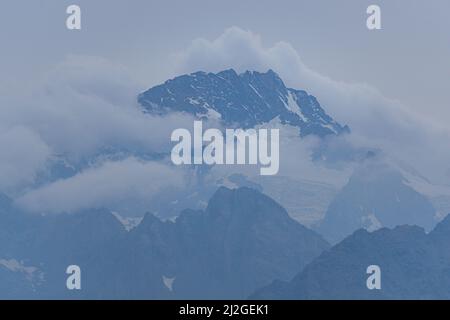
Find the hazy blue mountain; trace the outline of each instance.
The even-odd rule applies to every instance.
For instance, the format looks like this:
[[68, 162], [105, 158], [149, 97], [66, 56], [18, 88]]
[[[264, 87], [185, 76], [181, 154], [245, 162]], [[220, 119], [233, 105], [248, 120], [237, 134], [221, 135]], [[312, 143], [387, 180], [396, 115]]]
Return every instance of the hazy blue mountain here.
[[[80, 265], [87, 272], [83, 276], [88, 284], [90, 272], [98, 268], [105, 269], [107, 259], [103, 264], [101, 259], [109, 250], [114, 251], [114, 240], [124, 236], [125, 230], [116, 218], [108, 210], [88, 210], [74, 214], [64, 214], [52, 216], [41, 216], [26, 214], [18, 212], [7, 216], [6, 224], [0, 227], [0, 238], [2, 245], [0, 252], [0, 269], [2, 260], [4, 261], [3, 272], [9, 272], [8, 278], [15, 279], [23, 290], [16, 291], [16, 298], [57, 298], [82, 297], [89, 294], [89, 285], [84, 292], [70, 292], [66, 289], [65, 282], [67, 276], [65, 272], [68, 265], [75, 264]], [[10, 298], [8, 290], [4, 290], [0, 284], [0, 298]], [[14, 266], [9, 268], [4, 266]]]
[[[430, 233], [426, 234], [423, 229], [415, 226], [400, 226], [393, 229], [384, 228], [370, 233], [365, 230], [359, 230], [331, 249], [325, 252], [306, 267], [290, 282], [277, 281], [269, 286], [258, 291], [252, 298], [275, 299], [450, 299], [450, 253], [448, 249], [450, 244], [450, 215]], [[368, 290], [366, 286], [367, 275], [366, 270], [368, 266], [374, 264], [381, 267], [381, 290]]]
[[12, 200], [4, 194], [0, 193], [0, 212], [6, 212], [11, 210], [12, 204]]
[[33, 267], [27, 267], [15, 260], [0, 259], [0, 299], [20, 299], [26, 297], [30, 297], [34, 295], [36, 291], [36, 287], [35, 282], [38, 278], [33, 277]]
[[[286, 211], [273, 200], [257, 191], [247, 188], [232, 190], [221, 187], [212, 197], [205, 211], [184, 210], [175, 222], [163, 221], [148, 213], [137, 227], [128, 232], [111, 213], [105, 210], [89, 210], [75, 214], [64, 214], [46, 217], [21, 215], [14, 226], [15, 233], [9, 232], [10, 228], [0, 227], [0, 239], [5, 240], [8, 236], [8, 246], [0, 251], [0, 276], [10, 280], [0, 287], [0, 297], [11, 298], [8, 288], [16, 284], [18, 289], [13, 296], [27, 298], [87, 298], [91, 299], [110, 298], [138, 299], [217, 298], [244, 298], [259, 288], [277, 279], [287, 280], [330, 246], [318, 234], [304, 227], [289, 217]], [[82, 291], [68, 291], [65, 286], [66, 277], [65, 268], [73, 263], [82, 268]]]
[[0, 200], [0, 259], [15, 259], [19, 260], [24, 258], [29, 252], [28, 248], [33, 243], [41, 228], [46, 223], [46, 219], [40, 219], [40, 216], [34, 215], [26, 214], [15, 208], [11, 199], [3, 195]]
[[429, 230], [435, 225], [435, 209], [428, 199], [407, 185], [406, 181], [400, 173], [383, 164], [372, 163], [362, 166], [356, 170], [347, 183], [330, 204], [323, 221], [317, 230], [330, 242], [336, 243], [359, 228], [365, 228], [371, 231], [383, 227], [393, 227], [404, 224], [417, 225]]
[[[163, 222], [152, 215], [147, 215], [139, 226], [130, 233], [131, 241], [138, 250], [133, 255], [133, 259], [139, 261], [138, 265], [152, 264], [153, 275], [159, 275], [159, 290], [154, 298], [201, 298], [205, 299], [220, 298], [244, 298], [262, 283], [268, 283], [277, 278], [290, 279], [299, 267], [300, 269], [329, 246], [320, 236], [291, 219], [283, 208], [271, 199], [254, 190], [247, 188], [232, 190], [222, 187], [213, 195], [205, 211], [184, 210], [175, 222]], [[160, 280], [164, 277], [174, 278], [173, 291], [169, 291]], [[142, 287], [143, 292], [149, 284]], [[146, 271], [135, 270], [141, 273]]]
[[234, 70], [230, 69], [216, 74], [212, 73], [198, 72], [187, 75], [182, 75], [150, 89], [139, 95], [138, 100], [146, 112], [157, 114], [165, 114], [172, 111], [185, 112], [201, 118], [213, 117], [222, 120], [225, 124], [247, 128], [266, 123], [278, 117], [282, 123], [297, 126], [300, 130], [300, 135], [304, 136], [312, 134], [319, 136], [348, 132], [350, 128], [341, 125], [330, 117], [322, 108], [316, 98], [304, 91], [287, 88], [278, 75], [270, 69], [267, 73], [252, 72], [248, 71], [239, 75]]

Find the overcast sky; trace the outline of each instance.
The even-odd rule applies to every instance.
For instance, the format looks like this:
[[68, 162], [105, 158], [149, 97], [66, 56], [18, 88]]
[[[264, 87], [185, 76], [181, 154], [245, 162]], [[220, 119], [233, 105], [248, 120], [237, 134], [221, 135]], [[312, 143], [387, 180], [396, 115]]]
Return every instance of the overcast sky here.
[[[173, 75], [173, 62], [170, 57], [186, 48], [194, 39], [201, 38], [212, 40], [218, 37], [229, 27], [236, 26], [261, 36], [263, 44], [269, 47], [280, 41], [286, 41], [294, 47], [309, 68], [338, 81], [366, 83], [378, 89], [387, 97], [400, 100], [404, 104], [439, 121], [450, 121], [450, 58], [450, 0], [421, 1], [417, 0], [391, 0], [387, 1], [345, 0], [340, 1], [322, 0], [307, 1], [301, 0], [286, 1], [244, 0], [215, 1], [207, 0], [168, 0], [162, 1], [134, 0], [130, 1], [116, 0], [77, 1], [47, 0], [32, 1], [24, 0], [9, 0], [1, 2], [0, 19], [1, 58], [1, 83], [21, 82], [40, 74], [69, 54], [79, 54], [104, 57], [127, 67], [144, 86], [153, 85]], [[82, 7], [82, 31], [68, 31], [65, 26], [66, 6], [76, 3]], [[368, 31], [365, 25], [367, 6], [373, 3], [381, 5], [383, 31]]]

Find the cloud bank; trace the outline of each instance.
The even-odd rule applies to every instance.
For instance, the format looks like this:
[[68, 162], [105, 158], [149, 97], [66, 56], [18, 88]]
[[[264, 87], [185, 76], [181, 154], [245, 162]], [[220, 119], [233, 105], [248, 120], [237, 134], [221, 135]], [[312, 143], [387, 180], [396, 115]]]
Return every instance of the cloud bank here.
[[156, 117], [144, 114], [136, 104], [136, 97], [141, 89], [133, 80], [124, 67], [118, 66], [107, 60], [98, 57], [78, 56], [70, 56], [64, 61], [58, 64], [43, 77], [35, 81], [32, 88], [15, 87], [11, 91], [4, 93], [0, 99], [0, 171], [2, 178], [0, 184], [0, 192], [20, 193], [27, 184], [32, 184], [37, 175], [46, 169], [47, 162], [55, 157], [62, 157], [72, 165], [89, 162], [102, 150], [111, 150], [132, 154], [150, 154], [156, 152], [167, 152], [170, 148], [170, 134], [173, 129], [186, 126], [192, 123], [192, 119], [188, 116], [177, 114], [164, 117]]
[[179, 187], [184, 184], [183, 172], [172, 167], [156, 162], [145, 162], [132, 157], [121, 161], [108, 161], [97, 167], [89, 168], [70, 178], [59, 180], [46, 186], [30, 192], [15, 201], [23, 208], [31, 212], [44, 213], [54, 213], [69, 212], [91, 208], [107, 207], [111, 209], [128, 211], [130, 205], [132, 209], [141, 210], [157, 193], [166, 188]]
[[[18, 204], [29, 211], [51, 213], [94, 207], [106, 207], [119, 210], [136, 210], [142, 212], [153, 196], [163, 189], [182, 188], [186, 185], [183, 170], [161, 161], [149, 160], [148, 155], [171, 150], [170, 135], [175, 128], [192, 128], [193, 119], [185, 115], [175, 114], [165, 117], [156, 117], [144, 114], [136, 103], [136, 95], [146, 88], [135, 81], [126, 68], [99, 57], [71, 56], [53, 67], [44, 77], [32, 82], [34, 86], [13, 87], [3, 90], [0, 100], [0, 192], [6, 192], [15, 196]], [[230, 68], [240, 71], [274, 69], [289, 86], [306, 90], [317, 97], [326, 111], [338, 121], [351, 127], [352, 135], [334, 142], [336, 146], [370, 147], [384, 150], [389, 156], [412, 165], [425, 175], [443, 183], [449, 183], [450, 152], [447, 146], [450, 136], [447, 128], [440, 128], [411, 112], [399, 102], [386, 98], [376, 89], [366, 84], [349, 84], [333, 80], [312, 70], [305, 65], [297, 52], [289, 43], [281, 42], [265, 47], [260, 36], [233, 26], [214, 40], [196, 39], [184, 50], [172, 57], [176, 75], [201, 70], [215, 72]], [[348, 171], [320, 167], [311, 162], [311, 152], [320, 143], [313, 138], [299, 139], [291, 128], [283, 128], [280, 155], [280, 174], [297, 179], [329, 180], [342, 185], [348, 176]], [[54, 157], [60, 157], [78, 169], [74, 175], [36, 185], [36, 179]], [[237, 172], [255, 176], [256, 168], [215, 166], [206, 180], [212, 183], [222, 177]], [[105, 149], [120, 154], [119, 158], [97, 158]], [[206, 124], [213, 127], [219, 124]]]
[[450, 137], [449, 129], [441, 127], [429, 120], [417, 115], [399, 102], [387, 98], [375, 88], [367, 84], [347, 83], [336, 81], [309, 68], [292, 45], [286, 42], [280, 42], [268, 47], [264, 46], [261, 37], [252, 32], [232, 26], [214, 40], [200, 39], [193, 40], [189, 47], [173, 56], [176, 73], [182, 73], [198, 71], [218, 72], [224, 69], [233, 68], [240, 72], [247, 70], [265, 71], [270, 68], [276, 71], [289, 87], [303, 89], [316, 96], [326, 111], [338, 121], [349, 125], [353, 133], [350, 138], [352, 144], [384, 149], [391, 156], [406, 162], [411, 162], [419, 170], [443, 183], [449, 183], [450, 177], [441, 174], [449, 169], [450, 155], [447, 145]]

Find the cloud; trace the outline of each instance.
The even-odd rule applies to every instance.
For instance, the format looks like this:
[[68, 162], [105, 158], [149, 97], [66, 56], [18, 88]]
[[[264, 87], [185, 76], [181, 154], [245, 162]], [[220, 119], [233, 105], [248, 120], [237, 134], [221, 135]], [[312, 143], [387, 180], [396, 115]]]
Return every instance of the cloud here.
[[[388, 103], [390, 110], [399, 106], [383, 97], [376, 89], [364, 84], [351, 84], [335, 81], [314, 71], [305, 65], [297, 51], [288, 42], [279, 42], [270, 47], [264, 47], [260, 36], [249, 31], [245, 31], [237, 27], [233, 27], [224, 31], [224, 33], [214, 40], [198, 39], [194, 40], [188, 48], [174, 56], [176, 61], [176, 68], [178, 73], [194, 72], [200, 70], [215, 72], [234, 67], [239, 73], [248, 70], [255, 70], [263, 72], [273, 68], [289, 86], [308, 90], [312, 94], [316, 94], [325, 106], [326, 110], [342, 122], [349, 123], [354, 130], [363, 131], [367, 129], [366, 122], [372, 123], [383, 114], [379, 109]], [[374, 103], [382, 102], [382, 106], [374, 107]]]
[[[135, 158], [128, 158], [121, 161], [108, 161], [96, 167], [91, 167], [68, 179], [62, 179], [40, 188], [29, 192], [16, 200], [17, 204], [28, 211], [47, 214], [65, 212], [72, 212], [83, 209], [104, 207], [114, 210], [133, 210], [137, 208], [142, 209], [157, 193], [166, 188], [181, 187], [184, 182], [183, 173], [170, 166], [155, 162], [145, 162]], [[137, 210], [135, 213], [143, 213]]]
[[[31, 81], [33, 86], [8, 86], [8, 90], [1, 88], [0, 107], [0, 190], [22, 195], [16, 201], [29, 211], [53, 213], [102, 206], [121, 211], [140, 212], [149, 206], [151, 199], [166, 188], [183, 188], [184, 174], [182, 170], [159, 163], [140, 160], [148, 153], [169, 151], [171, 147], [170, 134], [176, 128], [192, 128], [193, 120], [190, 116], [178, 114], [162, 117], [143, 114], [136, 102], [136, 95], [145, 88], [123, 67], [103, 58], [86, 56], [70, 56], [50, 70], [43, 78]], [[264, 46], [261, 37], [251, 32], [234, 27], [227, 30], [215, 40], [196, 39], [187, 49], [174, 56], [176, 74], [201, 70], [215, 72], [232, 67], [239, 71], [250, 69], [264, 71], [270, 68], [278, 72], [288, 86], [306, 90], [317, 96], [326, 111], [342, 123], [349, 124], [353, 133], [343, 141], [338, 141], [341, 145], [381, 148], [392, 156], [413, 165], [423, 173], [447, 180], [445, 174], [450, 162], [450, 151], [447, 146], [450, 136], [446, 128], [440, 128], [411, 112], [400, 103], [386, 98], [376, 89], [366, 84], [349, 84], [333, 80], [310, 69], [302, 61], [298, 53], [289, 43], [280, 42], [268, 47]], [[311, 151], [319, 144], [313, 139], [301, 139], [292, 136], [292, 128], [284, 128], [280, 149], [280, 174], [296, 178], [333, 180], [341, 184], [348, 173], [316, 166], [310, 160]], [[32, 183], [53, 156], [62, 156], [70, 162], [88, 164], [78, 167], [79, 172], [71, 178], [50, 181], [38, 188]], [[207, 180], [211, 182], [235, 171], [256, 176], [259, 169], [247, 166], [215, 166]], [[104, 149], [125, 152], [125, 159], [118, 161], [95, 158]], [[210, 123], [206, 127], [219, 125]]]
[[[381, 148], [386, 151], [389, 155], [411, 163], [421, 171], [437, 179], [442, 178], [442, 172], [448, 170], [450, 159], [450, 152], [447, 147], [447, 142], [450, 137], [449, 129], [440, 127], [422, 115], [418, 115], [399, 102], [386, 97], [374, 87], [363, 83], [347, 83], [336, 81], [309, 68], [292, 45], [286, 42], [280, 42], [268, 47], [264, 46], [261, 37], [253, 32], [244, 30], [237, 27], [233, 27], [226, 30], [214, 40], [196, 39], [184, 50], [173, 56], [176, 73], [183, 73], [201, 70], [211, 72], [215, 72], [234, 67], [239, 73], [248, 70], [266, 71], [271, 68], [276, 71], [289, 87], [306, 90], [317, 97], [326, 111], [338, 121], [349, 125], [353, 133], [350, 138], [352, 144]], [[437, 153], [441, 156], [438, 159], [432, 156]], [[442, 182], [447, 181], [449, 177], [445, 177]]]
[[[276, 175], [283, 176], [287, 176], [295, 180], [327, 181], [327, 183], [332, 184], [338, 187], [344, 185], [349, 174], [348, 168], [341, 168], [337, 169], [324, 166], [320, 166], [311, 160], [313, 151], [320, 146], [321, 140], [314, 136], [310, 136], [303, 138], [299, 138], [299, 131], [298, 127], [287, 125], [283, 125], [277, 118], [266, 124], [257, 126], [255, 129], [278, 129], [280, 138], [279, 143], [279, 171]], [[242, 174], [249, 177], [254, 177], [259, 181], [261, 164], [255, 165], [215, 165], [210, 172], [210, 180], [215, 181], [233, 174]], [[270, 182], [272, 175], [263, 180]]]
[[43, 166], [50, 156], [51, 151], [45, 142], [41, 140], [39, 136], [28, 128], [20, 126], [5, 129], [0, 128], [0, 190], [7, 190], [19, 186], [26, 186], [33, 182], [37, 171]]
[[168, 144], [170, 133], [173, 129], [193, 122], [190, 117], [177, 114], [165, 117], [157, 117], [143, 114], [136, 101], [136, 97], [141, 88], [132, 82], [131, 77], [123, 67], [111, 63], [103, 58], [78, 56], [69, 58], [54, 69], [48, 76], [45, 83], [45, 92], [41, 91], [24, 109], [25, 114], [21, 114], [21, 120], [26, 119], [29, 126], [34, 127], [57, 152], [78, 156], [92, 153], [105, 146], [118, 148], [137, 149], [144, 151], [161, 151]]
[[[173, 129], [193, 124], [192, 118], [186, 115], [174, 114], [163, 117], [146, 115], [141, 110], [136, 101], [137, 94], [142, 90], [125, 68], [102, 58], [85, 56], [70, 56], [56, 65], [42, 78], [33, 80], [33, 87], [10, 87], [8, 92], [3, 92], [0, 101], [0, 145], [2, 156], [0, 156], [0, 172], [4, 173], [0, 185], [0, 191], [18, 193], [25, 182], [32, 183], [34, 177], [45, 168], [46, 161], [51, 156], [61, 156], [71, 163], [89, 162], [100, 150], [109, 150], [124, 151], [134, 154], [170, 151], [170, 135]], [[14, 161], [22, 156], [22, 160]]]

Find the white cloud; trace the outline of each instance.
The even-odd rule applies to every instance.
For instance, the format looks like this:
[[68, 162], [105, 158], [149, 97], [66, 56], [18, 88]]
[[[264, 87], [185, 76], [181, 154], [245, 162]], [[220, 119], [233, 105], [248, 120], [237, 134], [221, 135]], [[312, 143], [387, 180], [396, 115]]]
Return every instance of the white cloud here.
[[[35, 83], [33, 88], [10, 87], [0, 95], [0, 191], [17, 188], [26, 193], [16, 201], [32, 212], [50, 212], [73, 211], [85, 208], [103, 206], [120, 211], [126, 207], [145, 208], [153, 196], [165, 188], [183, 187], [183, 171], [160, 163], [140, 161], [136, 158], [98, 163], [69, 179], [59, 180], [34, 190], [28, 191], [39, 171], [44, 169], [47, 160], [53, 155], [64, 155], [72, 161], [89, 158], [103, 148], [123, 148], [140, 153], [171, 150], [170, 135], [174, 128], [192, 128], [192, 117], [176, 114], [164, 118], [144, 115], [136, 104], [136, 94], [146, 88], [135, 82], [125, 68], [99, 57], [71, 56], [51, 70], [45, 78]], [[347, 139], [356, 146], [381, 147], [393, 156], [412, 163], [423, 172], [447, 179], [442, 173], [450, 164], [449, 137], [448, 131], [436, 127], [412, 113], [399, 103], [388, 99], [375, 89], [365, 84], [348, 84], [335, 81], [308, 68], [290, 43], [280, 42], [266, 48], [258, 35], [236, 28], [230, 28], [213, 41], [202, 39], [195, 40], [188, 48], [176, 56], [176, 74], [201, 70], [216, 72], [232, 67], [238, 71], [274, 69], [289, 86], [306, 90], [317, 96], [326, 111], [342, 123], [349, 124], [354, 133]], [[313, 165], [309, 158], [312, 148], [317, 145], [314, 139], [290, 138], [281, 143], [280, 174], [297, 178], [342, 180], [342, 173]], [[258, 168], [215, 166], [208, 181], [233, 172], [255, 174]]]
[[47, 73], [45, 77], [34, 81], [32, 87], [11, 86], [3, 92], [0, 98], [0, 172], [2, 176], [0, 191], [18, 193], [25, 183], [32, 183], [34, 178], [40, 171], [45, 169], [46, 160], [52, 155], [62, 156], [74, 163], [83, 160], [87, 160], [104, 148], [120, 150], [125, 149], [133, 153], [161, 152], [170, 150], [170, 135], [173, 129], [190, 125], [192, 121], [191, 117], [179, 114], [174, 114], [164, 117], [144, 115], [137, 104], [136, 99], [141, 87], [134, 82], [126, 69], [102, 58], [83, 56], [70, 56]]
[[129, 149], [138, 149], [142, 151], [161, 150], [165, 145], [167, 149], [168, 137], [173, 129], [192, 122], [189, 117], [175, 114], [164, 118], [149, 116], [144, 116], [136, 102], [140, 87], [133, 84], [132, 78], [123, 67], [115, 65], [104, 59], [93, 57], [70, 57], [58, 66], [48, 75], [43, 89], [31, 97], [27, 97], [28, 101], [22, 109], [18, 121], [25, 121], [28, 126], [33, 127], [56, 152], [67, 154], [78, 157], [95, 152], [102, 147], [125, 147]]
[[51, 151], [47, 145], [32, 131], [28, 128], [21, 126], [11, 127], [13, 128], [4, 129], [0, 128], [0, 190], [6, 190], [20, 186], [26, 186], [33, 182], [37, 171], [43, 166], [50, 155]]
[[46, 214], [50, 213], [71, 212], [84, 209], [105, 207], [114, 210], [123, 210], [131, 204], [141, 207], [146, 205], [141, 201], [151, 201], [152, 197], [165, 188], [180, 187], [184, 184], [183, 172], [179, 171], [174, 167], [155, 162], [144, 162], [134, 158], [129, 158], [122, 161], [108, 161], [97, 167], [90, 168], [70, 178], [60, 180], [38, 189], [27, 193], [15, 201], [19, 206], [31, 212], [42, 213]]
[[[266, 71], [271, 68], [278, 73], [288, 86], [305, 90], [316, 96], [326, 111], [338, 121], [350, 126], [353, 133], [350, 139], [356, 144], [381, 148], [392, 156], [414, 164], [419, 170], [436, 178], [443, 178], [442, 173], [448, 169], [450, 161], [450, 152], [447, 145], [450, 135], [448, 128], [439, 127], [428, 119], [413, 112], [399, 102], [384, 97], [377, 89], [366, 84], [345, 83], [337, 81], [316, 72], [305, 65], [297, 51], [289, 43], [280, 42], [268, 47], [264, 46], [260, 36], [233, 26], [214, 40], [196, 39], [183, 51], [174, 56], [177, 73], [200, 71], [217, 72], [231, 67], [240, 72], [251, 70]], [[433, 157], [437, 152], [441, 157]]]

